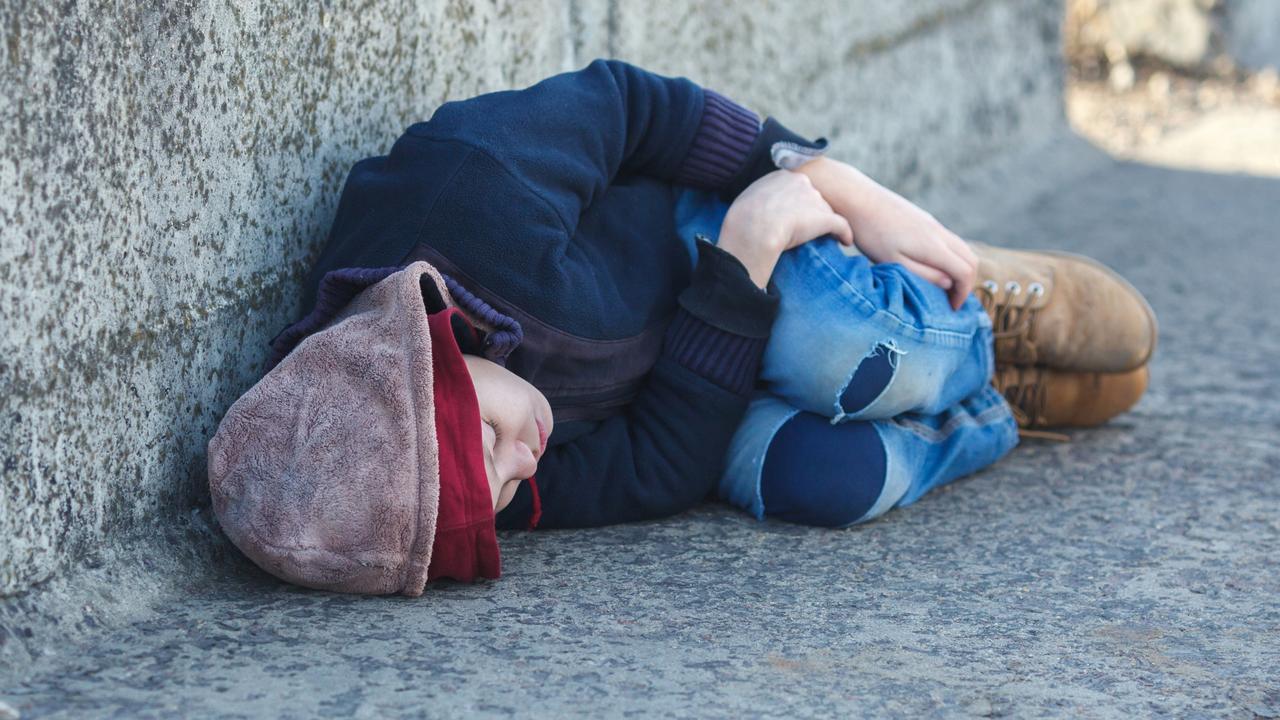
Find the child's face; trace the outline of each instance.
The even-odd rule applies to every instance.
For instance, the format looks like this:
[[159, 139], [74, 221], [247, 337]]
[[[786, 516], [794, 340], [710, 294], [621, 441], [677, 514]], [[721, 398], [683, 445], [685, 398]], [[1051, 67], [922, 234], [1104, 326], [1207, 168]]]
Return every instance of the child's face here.
[[496, 512], [506, 507], [515, 493], [520, 481], [531, 477], [546, 446], [546, 440], [553, 428], [553, 420], [549, 402], [537, 389], [523, 379], [491, 361], [473, 355], [463, 355], [476, 391], [481, 418], [482, 443], [484, 450], [486, 470]]

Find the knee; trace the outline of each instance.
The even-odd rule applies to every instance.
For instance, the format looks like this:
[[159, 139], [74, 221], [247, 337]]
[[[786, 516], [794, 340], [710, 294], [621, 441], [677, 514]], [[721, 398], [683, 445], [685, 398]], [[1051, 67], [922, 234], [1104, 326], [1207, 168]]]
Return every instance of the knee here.
[[771, 441], [762, 469], [761, 492], [765, 514], [787, 521], [818, 526], [841, 527], [863, 519], [876, 504], [884, 488], [886, 473], [886, 452], [878, 434], [870, 422], [852, 422], [832, 426], [823, 416], [802, 412], [795, 415], [780, 428]]
[[840, 410], [847, 415], [852, 415], [866, 409], [883, 394], [895, 376], [897, 357], [901, 352], [890, 342], [881, 342], [860, 363], [841, 392], [839, 399]]

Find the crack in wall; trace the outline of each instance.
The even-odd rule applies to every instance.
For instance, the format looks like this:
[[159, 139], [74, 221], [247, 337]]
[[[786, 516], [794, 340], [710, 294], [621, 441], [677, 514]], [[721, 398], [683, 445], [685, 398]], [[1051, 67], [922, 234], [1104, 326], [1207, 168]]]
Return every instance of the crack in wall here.
[[1016, 0], [970, 0], [963, 5], [953, 8], [941, 8], [917, 18], [905, 28], [897, 32], [857, 42], [844, 53], [843, 60], [849, 62], [896, 48], [912, 40], [930, 33], [948, 24], [970, 16], [987, 6]]

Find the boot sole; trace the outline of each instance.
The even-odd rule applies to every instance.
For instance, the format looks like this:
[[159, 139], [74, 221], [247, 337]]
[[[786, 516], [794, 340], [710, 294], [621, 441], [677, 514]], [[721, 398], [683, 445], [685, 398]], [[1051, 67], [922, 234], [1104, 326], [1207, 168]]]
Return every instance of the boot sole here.
[[1086, 263], [1098, 269], [1115, 280], [1130, 291], [1140, 302], [1151, 325], [1152, 339], [1145, 356], [1139, 361], [1128, 367], [1109, 372], [1130, 372], [1148, 363], [1152, 357], [1158, 343], [1159, 331], [1157, 318], [1153, 308], [1142, 293], [1125, 278], [1113, 269], [1098, 260], [1082, 254], [1055, 250], [1032, 250], [1032, 252], [1072, 259]]

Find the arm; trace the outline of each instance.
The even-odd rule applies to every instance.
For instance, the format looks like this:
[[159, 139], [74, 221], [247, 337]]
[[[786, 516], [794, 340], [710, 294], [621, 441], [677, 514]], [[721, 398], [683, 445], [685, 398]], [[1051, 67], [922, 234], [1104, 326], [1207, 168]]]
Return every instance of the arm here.
[[966, 243], [922, 209], [877, 183], [850, 165], [827, 158], [817, 158], [798, 167], [797, 172], [805, 175], [835, 211], [847, 219], [853, 231], [854, 242], [865, 256], [878, 263], [897, 262], [922, 278], [948, 291], [953, 308], [958, 309], [974, 287], [979, 260]]
[[[582, 437], [549, 448], [540, 461], [536, 475], [542, 509], [539, 527], [587, 527], [668, 516], [689, 508], [704, 499], [717, 483], [727, 447], [746, 408], [779, 298], [753, 285], [741, 263], [727, 253], [703, 242], [693, 283], [680, 295], [678, 312], [667, 332], [662, 353], [639, 396], [620, 414], [599, 423]], [[527, 482], [521, 486], [511, 504], [497, 516], [499, 527], [526, 528], [533, 503]]]
[[673, 183], [715, 190], [730, 198], [773, 167], [773, 148], [791, 148], [788, 160], [820, 153], [826, 141], [808, 142], [770, 119], [762, 124], [755, 113], [685, 79], [663, 77], [617, 61], [595, 61], [582, 70], [557, 75], [522, 90], [493, 93], [441, 105], [430, 120], [412, 125], [386, 156], [363, 159], [348, 174], [330, 236], [309, 277], [303, 307], [311, 307], [319, 281], [328, 271], [348, 267], [385, 267], [398, 264], [415, 243], [422, 242], [460, 263], [482, 284], [490, 284], [485, 267], [519, 265], [550, 279], [557, 277], [583, 211], [620, 175], [645, 174]]
[[[712, 490], [723, 469], [723, 457], [746, 409], [778, 304], [777, 293], [765, 290], [773, 265], [784, 250], [830, 232], [851, 241], [848, 224], [828, 207], [806, 178], [786, 171], [775, 171], [754, 183], [731, 205], [718, 247], [702, 242], [692, 284], [680, 295], [678, 311], [667, 332], [663, 351], [642, 392], [624, 412], [599, 424], [588, 434], [549, 449], [539, 463], [537, 474], [543, 527], [590, 526], [667, 516], [694, 506]], [[498, 518], [500, 527], [525, 527], [533, 504], [527, 483]]]
[[492, 93], [442, 105], [429, 121], [411, 127], [408, 134], [432, 140], [459, 142], [494, 160], [521, 185], [540, 195], [571, 235], [583, 209], [619, 175], [642, 174], [673, 183], [718, 190], [732, 196], [774, 168], [770, 149], [782, 141], [802, 153], [819, 154], [826, 141], [810, 142], [770, 119], [763, 124], [753, 112], [688, 80], [661, 76], [619, 61], [597, 60], [582, 70], [556, 75], [523, 90]]

